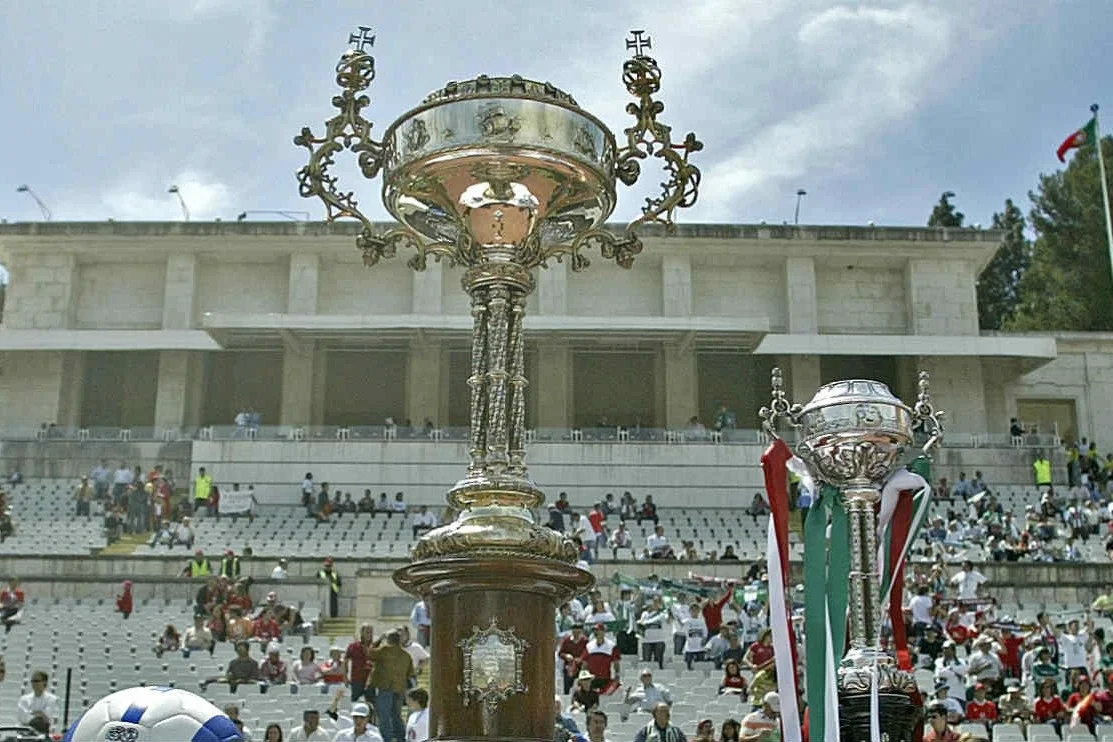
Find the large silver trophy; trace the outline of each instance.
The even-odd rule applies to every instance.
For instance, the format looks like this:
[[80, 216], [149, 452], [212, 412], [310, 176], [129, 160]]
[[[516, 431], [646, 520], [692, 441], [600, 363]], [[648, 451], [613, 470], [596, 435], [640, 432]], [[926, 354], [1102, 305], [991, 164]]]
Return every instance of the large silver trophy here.
[[[362, 224], [355, 243], [368, 267], [406, 248], [412, 269], [425, 270], [430, 259], [461, 268], [461, 285], [472, 301], [469, 458], [466, 474], [446, 495], [459, 517], [423, 536], [412, 552], [413, 561], [395, 572], [395, 583], [429, 602], [432, 621], [431, 733], [440, 740], [468, 738], [547, 739], [553, 736], [554, 614], [559, 603], [593, 585], [591, 574], [575, 566], [579, 551], [573, 540], [536, 522], [532, 514], [545, 500], [529, 477], [525, 461], [527, 387], [523, 319], [537, 270], [566, 259], [574, 272], [588, 268], [588, 248], [628, 269], [643, 246], [636, 230], [649, 224], [673, 231], [675, 210], [695, 203], [701, 172], [688, 158], [703, 147], [691, 132], [677, 143], [659, 116], [665, 107], [656, 97], [662, 76], [643, 31], [633, 31], [625, 46], [634, 53], [622, 65], [622, 81], [633, 99], [625, 109], [633, 118], [620, 143], [606, 126], [555, 85], [514, 76], [480, 77], [446, 84], [388, 126], [380, 141], [372, 138], [372, 124], [362, 114], [375, 73], [371, 29], [361, 26], [335, 68], [339, 93], [331, 100], [337, 111], [319, 136], [306, 126], [293, 141], [309, 151], [308, 163], [298, 171], [299, 194], [324, 201], [327, 221], [350, 217]], [[398, 224], [377, 226], [360, 211], [354, 192], [342, 189], [332, 168], [336, 154], [355, 153], [361, 174], [370, 180], [382, 174], [382, 200]], [[638, 180], [643, 162], [660, 161], [666, 178], [633, 221], [617, 231], [604, 226], [616, 203], [616, 181], [630, 186]]]
[[[777, 421], [786, 419], [796, 434], [795, 452], [804, 462], [817, 485], [824, 482], [837, 488], [847, 513], [850, 545], [849, 647], [837, 671], [840, 715], [840, 737], [843, 742], [866, 742], [870, 739], [871, 687], [875, 672], [880, 696], [881, 730], [891, 742], [913, 742], [913, 732], [922, 715], [915, 676], [898, 668], [892, 656], [880, 647], [882, 616], [877, 529], [881, 485], [901, 466], [906, 451], [914, 444], [917, 428], [928, 437], [922, 448], [926, 455], [942, 442], [942, 412], [934, 409], [930, 398], [928, 373], [920, 372], [918, 400], [912, 409], [894, 395], [885, 383], [864, 379], [842, 380], [823, 385], [806, 405], [793, 405], [786, 399], [780, 369], [772, 370], [772, 404], [759, 412], [767, 433], [777, 437]], [[811, 704], [822, 703], [822, 699], [808, 699]], [[805, 631], [825, 629], [805, 626]]]

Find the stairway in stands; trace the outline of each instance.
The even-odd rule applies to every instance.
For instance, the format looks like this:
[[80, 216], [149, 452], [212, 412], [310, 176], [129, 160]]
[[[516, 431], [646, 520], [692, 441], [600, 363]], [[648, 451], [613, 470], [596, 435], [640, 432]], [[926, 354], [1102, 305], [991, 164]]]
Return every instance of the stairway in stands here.
[[137, 546], [149, 543], [151, 539], [151, 533], [143, 534], [124, 534], [119, 540], [114, 543], [109, 545], [100, 551], [99, 555], [105, 556], [122, 555], [130, 555], [134, 553]]
[[329, 638], [335, 643], [346, 647], [348, 643], [354, 639], [356, 632], [356, 617], [323, 618], [319, 620], [318, 634]]

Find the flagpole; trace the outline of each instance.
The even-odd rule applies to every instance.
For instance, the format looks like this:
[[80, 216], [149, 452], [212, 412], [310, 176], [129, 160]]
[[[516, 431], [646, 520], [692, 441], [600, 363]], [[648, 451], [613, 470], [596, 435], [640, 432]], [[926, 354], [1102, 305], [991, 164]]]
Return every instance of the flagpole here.
[[1098, 160], [1105, 220], [1107, 243], [1111, 264], [1111, 271], [1113, 271], [1113, 219], [1110, 212], [1110, 201], [1102, 148], [1100, 125], [1098, 119], [1099, 104], [1093, 103], [1090, 108], [1094, 117], [1094, 131], [1096, 142], [1097, 158]]

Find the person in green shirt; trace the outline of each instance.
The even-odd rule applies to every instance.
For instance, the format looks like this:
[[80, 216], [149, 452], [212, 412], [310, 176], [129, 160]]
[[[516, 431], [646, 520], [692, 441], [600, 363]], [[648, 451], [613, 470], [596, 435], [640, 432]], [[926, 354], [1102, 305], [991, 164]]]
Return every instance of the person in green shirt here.
[[1037, 655], [1037, 660], [1033, 665], [1031, 672], [1034, 685], [1034, 694], [1038, 695], [1041, 686], [1045, 679], [1051, 679], [1058, 687], [1060, 672], [1060, 668], [1051, 661], [1051, 656], [1050, 651], [1046, 646], [1040, 648]]
[[200, 467], [197, 476], [194, 481], [193, 493], [194, 505], [194, 514], [199, 514], [201, 508], [204, 507], [209, 515], [209, 502], [213, 484], [213, 480], [211, 476], [207, 474], [205, 467]]

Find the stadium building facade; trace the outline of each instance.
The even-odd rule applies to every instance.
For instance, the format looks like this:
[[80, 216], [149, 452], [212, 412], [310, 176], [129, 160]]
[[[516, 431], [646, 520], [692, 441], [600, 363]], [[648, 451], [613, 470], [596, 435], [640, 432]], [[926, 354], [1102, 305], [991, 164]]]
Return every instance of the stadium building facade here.
[[[561, 263], [541, 271], [527, 310], [531, 429], [569, 432], [587, 428], [685, 431], [693, 417], [710, 427], [720, 402], [732, 409], [741, 428], [757, 428], [756, 411], [767, 400], [770, 369], [781, 365], [794, 400], [805, 402], [822, 382], [864, 376], [885, 381], [904, 399], [915, 399], [916, 370], [930, 370], [936, 405], [948, 411], [948, 432], [1007, 439], [1011, 417], [1044, 434], [1113, 440], [1113, 335], [1069, 333], [1038, 335], [979, 333], [974, 282], [997, 248], [1002, 235], [986, 230], [836, 226], [689, 225], [669, 237], [651, 237], [630, 271], [595, 256], [591, 270], [577, 274]], [[353, 243], [354, 228], [313, 223], [106, 223], [16, 224], [0, 225], [0, 259], [11, 273], [0, 331], [0, 402], [4, 428], [34, 430], [52, 422], [61, 430], [146, 429], [159, 438], [233, 423], [239, 411], [254, 410], [262, 424], [290, 431], [320, 426], [355, 428], [393, 422], [439, 429], [466, 426], [471, 317], [457, 269], [437, 263], [413, 273], [402, 256], [366, 270]]]

